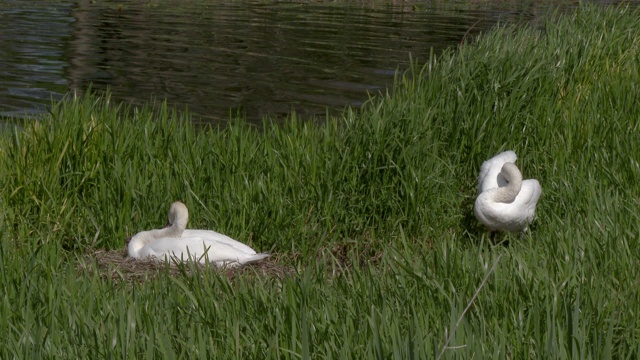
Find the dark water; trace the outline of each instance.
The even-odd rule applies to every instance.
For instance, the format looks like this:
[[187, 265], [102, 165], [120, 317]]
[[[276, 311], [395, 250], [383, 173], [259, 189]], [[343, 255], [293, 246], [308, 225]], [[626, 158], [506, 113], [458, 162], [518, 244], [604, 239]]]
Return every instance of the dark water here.
[[257, 123], [265, 116], [282, 118], [293, 110], [304, 116], [322, 120], [327, 112], [360, 105], [373, 93], [383, 92], [393, 81], [396, 71], [406, 69], [411, 58], [426, 59], [432, 50], [438, 52], [503, 22], [539, 22], [553, 4], [539, 1], [461, 2], [450, 1], [418, 2], [405, 1], [329, 2], [266, 2], [184, 0], [176, 1], [8, 1], [0, 0], [0, 116], [13, 117], [45, 111], [48, 105], [70, 91], [84, 92], [92, 84], [94, 90], [110, 89], [114, 98], [137, 104], [165, 99], [179, 109], [188, 108], [198, 122], [225, 122], [231, 114], [239, 113]]

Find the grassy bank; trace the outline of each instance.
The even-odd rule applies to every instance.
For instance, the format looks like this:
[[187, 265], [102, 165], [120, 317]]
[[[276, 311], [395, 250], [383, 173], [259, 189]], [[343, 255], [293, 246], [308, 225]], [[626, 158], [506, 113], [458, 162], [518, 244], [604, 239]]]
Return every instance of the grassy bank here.
[[[640, 14], [636, 11], [585, 7], [570, 16], [550, 20], [543, 30], [520, 28], [497, 29], [472, 44], [433, 57], [396, 82], [393, 96], [374, 98], [361, 110], [315, 125], [293, 117], [282, 126], [266, 125], [259, 131], [239, 121], [221, 129], [195, 130], [186, 119], [168, 109], [132, 108], [111, 103], [108, 96], [71, 98], [53, 107], [49, 119], [24, 122], [22, 130], [0, 136], [0, 283], [4, 292], [0, 306], [0, 358], [78, 357], [177, 358], [436, 358], [455, 327], [443, 358], [635, 358], [640, 356], [640, 280], [638, 276], [640, 220], [640, 150], [638, 88], [640, 81]], [[123, 250], [125, 239], [141, 230], [164, 225], [169, 204], [180, 198], [190, 209], [190, 227], [216, 229], [263, 251], [271, 251], [286, 275], [264, 274], [252, 266], [236, 275], [188, 266], [129, 279], [118, 264], [99, 263], [94, 257], [96, 249]], [[525, 178], [537, 178], [544, 187], [535, 222], [528, 235], [506, 234], [509, 245], [492, 246], [472, 214], [477, 172], [483, 160], [504, 149], [515, 149]], [[482, 284], [473, 305], [455, 325]]]

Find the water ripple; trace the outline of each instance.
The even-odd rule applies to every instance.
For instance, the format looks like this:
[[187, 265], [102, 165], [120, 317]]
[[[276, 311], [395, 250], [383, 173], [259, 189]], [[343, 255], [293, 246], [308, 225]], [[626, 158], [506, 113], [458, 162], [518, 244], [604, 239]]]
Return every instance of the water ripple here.
[[23, 113], [44, 111], [45, 107], [71, 90], [85, 91], [91, 85], [98, 90], [110, 89], [115, 98], [141, 104], [153, 99], [165, 99], [178, 108], [188, 107], [198, 121], [214, 122], [227, 120], [230, 113], [242, 113], [251, 121], [260, 122], [263, 116], [283, 117], [293, 109], [305, 116], [325, 117], [326, 110], [361, 105], [371, 93], [385, 91], [397, 72], [407, 68], [410, 57], [425, 59], [433, 48], [437, 51], [459, 43], [465, 35], [472, 36], [493, 26], [500, 21], [529, 20], [537, 17], [547, 5], [513, 2], [476, 4], [468, 2], [389, 2], [339, 3], [264, 2], [146, 1], [34, 1], [0, 1], [0, 111], [0, 115], [15, 116]]

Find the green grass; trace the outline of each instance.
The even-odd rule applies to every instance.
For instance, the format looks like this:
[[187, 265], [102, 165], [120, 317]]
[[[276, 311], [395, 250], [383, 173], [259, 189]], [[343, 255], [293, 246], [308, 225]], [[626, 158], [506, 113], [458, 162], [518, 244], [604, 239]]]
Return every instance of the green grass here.
[[[71, 97], [53, 107], [47, 119], [24, 121], [23, 128], [0, 136], [0, 335], [0, 358], [286, 358], [437, 358], [450, 336], [443, 358], [600, 358], [633, 359], [640, 356], [640, 211], [640, 109], [637, 105], [640, 80], [640, 13], [635, 9], [585, 7], [547, 22], [543, 30], [511, 27], [497, 29], [464, 46], [416, 63], [413, 71], [398, 79], [392, 95], [373, 98], [360, 111], [348, 111], [320, 126], [293, 116], [282, 126], [266, 122], [261, 130], [237, 120], [222, 128], [195, 130], [188, 120], [167, 108], [135, 108], [113, 104], [108, 95]], [[181, 199], [190, 209], [190, 227], [215, 229], [278, 256], [283, 266], [292, 266], [296, 273], [286, 278], [254, 274], [251, 269], [231, 278], [220, 272], [185, 265], [177, 276], [167, 271], [142, 281], [128, 281], [121, 275], [109, 276], [85, 255], [95, 249], [122, 249], [126, 238], [144, 229], [161, 227], [171, 201]], [[492, 245], [472, 214], [477, 172], [482, 161], [505, 149], [515, 149], [525, 178], [538, 178], [544, 189], [530, 233], [503, 235], [510, 245]]]

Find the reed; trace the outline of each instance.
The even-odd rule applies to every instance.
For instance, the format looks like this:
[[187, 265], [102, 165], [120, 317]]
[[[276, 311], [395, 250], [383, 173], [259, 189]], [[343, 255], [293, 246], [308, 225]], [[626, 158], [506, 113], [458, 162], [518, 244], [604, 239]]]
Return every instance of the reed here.
[[[348, 110], [320, 125], [292, 116], [281, 126], [268, 121], [258, 130], [235, 118], [226, 126], [195, 129], [187, 117], [165, 107], [134, 107], [113, 103], [108, 94], [70, 97], [52, 107], [45, 119], [28, 119], [0, 137], [0, 334], [0, 358], [64, 357], [289, 359], [298, 358], [437, 358], [473, 358], [635, 358], [640, 356], [640, 289], [637, 272], [640, 226], [639, 204], [640, 184], [637, 90], [640, 79], [640, 14], [631, 8], [582, 6], [573, 13], [549, 18], [542, 30], [511, 26], [498, 28], [470, 43], [420, 61], [397, 80], [392, 92], [371, 98], [361, 110]], [[180, 198], [190, 208], [190, 227], [216, 229], [263, 251], [271, 251], [284, 271], [265, 274], [258, 265], [233, 274], [190, 264], [140, 272], [133, 281], [120, 263], [104, 264], [94, 256], [96, 249], [123, 250], [125, 239], [141, 230], [162, 226], [170, 203]], [[472, 215], [477, 173], [483, 160], [504, 149], [515, 149], [525, 178], [538, 178], [544, 188], [535, 223], [527, 234], [504, 234], [500, 245], [493, 245]]]

